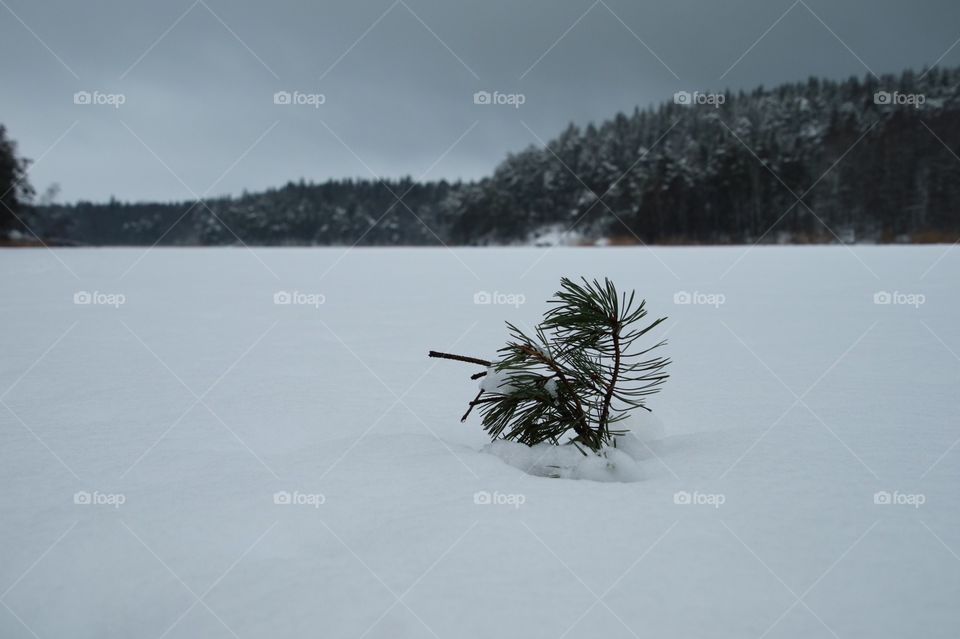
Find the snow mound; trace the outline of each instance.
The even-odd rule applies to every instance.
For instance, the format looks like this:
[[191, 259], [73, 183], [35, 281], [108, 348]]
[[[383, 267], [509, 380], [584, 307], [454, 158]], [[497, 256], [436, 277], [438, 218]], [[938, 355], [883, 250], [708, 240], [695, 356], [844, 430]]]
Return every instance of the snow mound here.
[[636, 460], [617, 448], [606, 447], [597, 455], [584, 448], [585, 454], [572, 445], [564, 445], [558, 446], [547, 443], [543, 443], [532, 446], [505, 440], [497, 440], [484, 447], [484, 451], [499, 457], [502, 461], [527, 473], [536, 476], [571, 479], [582, 479], [605, 482], [628, 482], [639, 481], [644, 478], [643, 472]]
[[597, 454], [568, 445], [559, 446], [543, 443], [532, 446], [505, 440], [497, 440], [484, 447], [483, 451], [498, 457], [507, 464], [535, 476], [571, 479], [582, 479], [604, 482], [634, 482], [644, 479], [644, 473], [639, 462], [650, 455], [649, 443], [663, 438], [665, 430], [662, 421], [648, 411], [635, 411], [626, 419], [617, 423], [615, 427], [626, 432], [616, 437], [616, 446], [605, 447]]

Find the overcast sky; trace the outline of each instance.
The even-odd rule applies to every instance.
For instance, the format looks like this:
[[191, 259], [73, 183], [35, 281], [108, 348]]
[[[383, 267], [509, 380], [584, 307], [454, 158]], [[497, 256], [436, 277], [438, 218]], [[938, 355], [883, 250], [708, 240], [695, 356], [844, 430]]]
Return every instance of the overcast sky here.
[[[552, 138], [570, 121], [583, 124], [671, 98], [674, 91], [769, 86], [814, 75], [834, 78], [895, 72], [934, 63], [960, 65], [960, 3], [955, 0], [596, 0], [361, 0], [345, 2], [210, 0], [0, 0], [0, 54], [3, 86], [1, 119], [25, 156], [37, 160], [30, 179], [38, 191], [58, 182], [61, 202], [82, 199], [178, 200], [282, 185], [289, 180], [412, 175], [416, 178], [475, 178], [489, 173], [507, 153]], [[523, 105], [473, 104], [478, 90], [523, 95]], [[274, 104], [277, 91], [298, 92], [305, 103], [325, 98], [324, 104]], [[74, 94], [81, 90], [108, 104], [74, 104]]]

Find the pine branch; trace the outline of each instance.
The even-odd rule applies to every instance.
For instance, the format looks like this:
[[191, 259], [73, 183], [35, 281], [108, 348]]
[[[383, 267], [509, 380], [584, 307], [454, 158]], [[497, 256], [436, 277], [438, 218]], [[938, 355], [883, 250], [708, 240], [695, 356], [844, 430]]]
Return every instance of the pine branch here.
[[576, 421], [573, 427], [577, 431], [579, 435], [584, 436], [589, 429], [587, 417], [582, 405], [580, 397], [575, 391], [562, 370], [556, 362], [556, 361], [534, 348], [527, 346], [522, 348], [523, 352], [539, 361], [552, 370], [557, 378], [568, 390], [574, 400], [575, 408], [575, 417]]
[[645, 407], [645, 398], [659, 391], [668, 376], [664, 371], [671, 360], [659, 357], [642, 357], [666, 343], [662, 341], [644, 349], [634, 350], [633, 345], [667, 318], [660, 318], [640, 327], [635, 326], [647, 315], [644, 300], [635, 306], [635, 293], [620, 295], [610, 280], [577, 283], [562, 277], [561, 288], [549, 302], [552, 306], [530, 337], [511, 323], [507, 323], [511, 339], [498, 351], [499, 359], [493, 362], [466, 356], [430, 351], [429, 356], [485, 366], [486, 370], [471, 375], [472, 381], [487, 376], [485, 384], [470, 403], [461, 421], [468, 419], [474, 407], [479, 406], [484, 428], [493, 439], [502, 438], [530, 445], [543, 442], [558, 443], [567, 435], [573, 445], [581, 444], [597, 453], [623, 431], [612, 430], [610, 425], [625, 418], [628, 410]]

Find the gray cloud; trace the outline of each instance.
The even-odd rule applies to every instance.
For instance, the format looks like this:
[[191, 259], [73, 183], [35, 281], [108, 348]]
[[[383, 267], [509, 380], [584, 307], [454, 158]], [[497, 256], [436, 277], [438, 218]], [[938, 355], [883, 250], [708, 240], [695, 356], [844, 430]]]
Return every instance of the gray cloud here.
[[[489, 173], [506, 154], [537, 142], [527, 127], [546, 141], [572, 121], [581, 125], [666, 99], [679, 89], [748, 88], [817, 76], [834, 77], [893, 72], [935, 62], [960, 64], [960, 28], [960, 4], [940, 0], [927, 2], [805, 0], [801, 2], [679, 0], [670, 3], [629, 0], [535, 0], [530, 2], [417, 0], [338, 3], [279, 0], [275, 2], [118, 0], [94, 2], [7, 0], [0, 7], [0, 55], [5, 60], [3, 121], [25, 155], [38, 160], [30, 179], [39, 190], [56, 181], [62, 186], [62, 199], [184, 199], [212, 188], [213, 195], [259, 189], [301, 178], [392, 176], [475, 178]], [[525, 102], [519, 109], [504, 105], [474, 105], [472, 95], [479, 90], [524, 94]], [[275, 91], [322, 93], [327, 100], [320, 107], [273, 104]], [[73, 104], [73, 93], [82, 90], [124, 95], [123, 106]]]

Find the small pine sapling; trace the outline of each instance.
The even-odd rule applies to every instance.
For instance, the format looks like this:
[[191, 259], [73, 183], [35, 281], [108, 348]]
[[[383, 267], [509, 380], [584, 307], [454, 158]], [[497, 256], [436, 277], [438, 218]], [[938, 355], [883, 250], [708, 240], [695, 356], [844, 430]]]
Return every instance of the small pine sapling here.
[[565, 436], [570, 443], [598, 452], [622, 432], [612, 428], [634, 408], [645, 408], [645, 398], [657, 392], [668, 377], [664, 370], [671, 361], [649, 354], [666, 343], [662, 341], [643, 349], [635, 349], [635, 343], [667, 318], [661, 318], [644, 325], [642, 321], [646, 316], [645, 299], [635, 306], [635, 293], [619, 294], [611, 280], [578, 283], [562, 277], [561, 288], [549, 302], [552, 306], [531, 336], [508, 322], [509, 342], [498, 351], [499, 359], [494, 362], [472, 357], [430, 351], [429, 356], [476, 364], [487, 368], [471, 376], [474, 380], [484, 378], [479, 391], [460, 421], [465, 421], [475, 406], [481, 414], [483, 426], [493, 439], [501, 438], [531, 445], [546, 442], [559, 445]]

